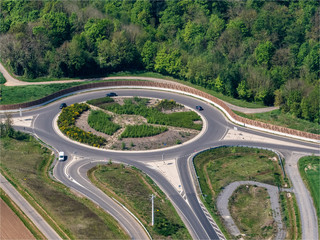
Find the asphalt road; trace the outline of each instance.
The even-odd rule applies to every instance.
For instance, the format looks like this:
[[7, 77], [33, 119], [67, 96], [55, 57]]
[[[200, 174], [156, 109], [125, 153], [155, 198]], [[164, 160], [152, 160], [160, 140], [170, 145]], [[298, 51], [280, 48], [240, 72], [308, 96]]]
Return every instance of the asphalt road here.
[[[243, 128], [237, 126], [238, 130], [291, 143], [299, 144], [300, 147], [295, 147], [270, 143], [264, 143], [244, 141], [223, 141], [221, 140], [228, 129], [234, 128], [234, 125], [227, 121], [220, 111], [201, 101], [193, 98], [182, 95], [160, 91], [153, 91], [137, 89], [133, 90], [112, 90], [117, 92], [119, 96], [136, 96], [151, 97], [173, 99], [180, 103], [193, 108], [197, 105], [201, 105], [205, 110], [200, 112], [208, 122], [208, 127], [202, 137], [191, 143], [182, 145], [174, 149], [162, 149], [158, 151], [148, 152], [118, 152], [104, 151], [87, 147], [62, 138], [54, 130], [52, 121], [59, 112], [59, 105], [63, 102], [70, 104], [96, 98], [103, 97], [108, 90], [96, 92], [89, 92], [68, 97], [57, 101], [41, 108], [26, 112], [23, 116], [34, 116], [33, 128], [27, 129], [34, 132], [39, 138], [59, 151], [64, 151], [69, 157], [73, 155], [84, 157], [69, 166], [68, 173], [70, 177], [66, 176], [64, 167], [70, 162], [71, 158], [64, 162], [59, 162], [56, 166], [54, 172], [55, 177], [66, 185], [75, 189], [85, 195], [114, 216], [117, 214], [111, 212], [115, 209], [115, 211], [121, 211], [115, 205], [109, 206], [109, 202], [108, 197], [101, 193], [102, 192], [91, 185], [86, 178], [86, 171], [96, 163], [89, 163], [95, 160], [105, 160], [112, 159], [116, 161], [126, 163], [135, 166], [143, 171], [153, 179], [167, 195], [171, 200], [194, 238], [199, 239], [218, 239], [219, 237], [201, 208], [197, 199], [196, 194], [189, 171], [187, 161], [188, 157], [195, 152], [212, 147], [226, 145], [230, 146], [241, 145], [273, 148], [284, 153], [301, 152], [310, 154], [319, 153], [319, 145], [300, 141]], [[159, 172], [147, 167], [145, 163], [150, 161], [161, 160], [162, 156], [166, 159], [177, 159], [179, 172], [181, 179], [183, 189], [187, 197], [187, 202]], [[132, 227], [136, 230], [129, 230], [130, 226], [134, 226], [134, 220], [129, 220], [129, 213], [121, 212], [125, 219], [116, 218], [130, 233], [133, 238], [142, 238], [142, 228], [138, 226]], [[316, 214], [310, 203], [303, 198], [298, 198], [299, 206], [303, 205], [310, 210], [310, 214], [316, 217]], [[306, 199], [311, 199], [309, 192], [305, 189], [296, 189], [295, 194], [306, 196]], [[310, 239], [318, 239], [317, 223], [315, 221], [314, 225], [316, 230]], [[315, 147], [314, 151], [308, 147]], [[135, 232], [140, 228], [140, 233]], [[303, 234], [307, 229], [302, 229]], [[289, 167], [285, 170], [291, 171]]]

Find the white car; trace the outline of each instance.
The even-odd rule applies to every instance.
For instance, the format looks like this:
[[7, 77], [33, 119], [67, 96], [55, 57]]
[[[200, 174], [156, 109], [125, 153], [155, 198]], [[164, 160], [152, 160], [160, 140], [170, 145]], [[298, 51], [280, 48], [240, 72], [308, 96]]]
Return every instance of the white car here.
[[65, 159], [65, 157], [64, 152], [59, 152], [59, 161], [64, 161]]

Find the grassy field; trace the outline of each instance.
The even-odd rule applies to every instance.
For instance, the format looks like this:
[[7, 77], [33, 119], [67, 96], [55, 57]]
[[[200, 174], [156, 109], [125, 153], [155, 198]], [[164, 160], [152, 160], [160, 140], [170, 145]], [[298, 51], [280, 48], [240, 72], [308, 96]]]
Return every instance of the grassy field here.
[[318, 218], [318, 227], [320, 231], [320, 187], [319, 189], [320, 183], [320, 157], [312, 156], [308, 156], [300, 159], [298, 163], [299, 167], [299, 170], [303, 180], [311, 193], [316, 210]]
[[115, 220], [109, 215], [100, 209], [90, 201], [85, 198], [74, 195], [70, 190], [63, 185], [52, 180], [47, 175], [50, 162], [53, 158], [50, 151], [41, 146], [35, 139], [31, 138], [24, 141], [19, 141], [8, 138], [2, 138], [0, 143], [1, 159], [0, 170], [18, 189], [24, 196], [40, 213], [58, 233], [62, 238], [77, 239], [127, 239], [128, 237]]
[[[192, 239], [183, 223], [172, 205], [163, 192], [155, 185], [153, 181], [144, 174], [135, 168], [119, 164], [109, 163], [111, 164], [96, 167], [90, 170], [88, 174], [89, 178], [101, 189], [109, 195], [116, 198], [136, 215], [149, 231], [153, 239]], [[155, 206], [155, 225], [151, 227], [151, 204], [150, 197], [152, 193], [156, 195], [154, 202]]]
[[[223, 231], [228, 235], [222, 224], [222, 220], [219, 216], [216, 206], [216, 199], [220, 192], [229, 184], [235, 181], [251, 180], [282, 187], [289, 184], [287, 179], [283, 179], [283, 173], [277, 160], [275, 160], [276, 155], [272, 152], [264, 150], [239, 147], [224, 147], [220, 148], [209, 150], [199, 154], [194, 159], [194, 163], [203, 195], [203, 200], [207, 208]], [[289, 212], [294, 210], [288, 207]]]
[[0, 84], [4, 84], [6, 81], [6, 80], [1, 72], [0, 73]]
[[22, 212], [20, 208], [16, 205], [14, 201], [12, 201], [10, 197], [0, 188], [0, 196], [2, 200], [3, 200], [18, 217], [32, 234], [36, 239], [45, 239], [45, 237], [39, 230], [31, 220], [26, 216], [24, 212]]
[[240, 112], [234, 111], [237, 114], [246, 118], [257, 120], [263, 122], [281, 126], [289, 128], [307, 132], [318, 134], [320, 134], [320, 128], [319, 124], [315, 123], [305, 120], [297, 118], [292, 115], [288, 113], [282, 113], [281, 110], [274, 110], [274, 111], [263, 113], [249, 114], [245, 114]]
[[273, 219], [270, 198], [268, 193], [266, 189], [260, 187], [250, 186], [248, 188], [245, 186], [240, 186], [232, 195], [229, 202], [229, 207], [231, 215], [239, 229], [241, 233], [247, 234], [243, 239], [267, 239], [274, 238], [277, 230], [276, 224]]

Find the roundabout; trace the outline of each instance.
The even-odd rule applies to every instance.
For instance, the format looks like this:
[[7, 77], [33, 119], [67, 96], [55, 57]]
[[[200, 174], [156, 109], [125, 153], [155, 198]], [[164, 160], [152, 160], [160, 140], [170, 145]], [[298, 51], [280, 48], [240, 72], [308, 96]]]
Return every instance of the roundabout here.
[[[285, 156], [287, 165], [296, 154], [319, 154], [319, 145], [260, 132], [235, 125], [229, 122], [221, 112], [209, 104], [198, 99], [177, 93], [142, 89], [116, 89], [118, 95], [122, 97], [135, 96], [148, 98], [171, 99], [190, 108], [200, 105], [204, 108], [202, 112], [204, 125], [201, 134], [197, 137], [180, 145], [148, 151], [115, 151], [95, 148], [69, 140], [57, 133], [55, 125], [55, 120], [60, 111], [59, 106], [63, 101], [69, 105], [105, 96], [106, 90], [81, 93], [70, 96], [62, 100], [58, 100], [50, 104], [37, 109], [31, 110], [23, 113], [24, 117], [32, 117], [32, 125], [23, 129], [32, 133], [47, 144], [59, 151], [64, 151], [69, 158], [63, 162], [56, 162], [53, 171], [53, 175], [58, 181], [82, 194], [93, 201], [113, 216], [129, 234], [131, 238], [146, 239], [148, 235], [132, 215], [98, 189], [88, 180], [87, 171], [98, 164], [106, 163], [110, 159], [116, 162], [124, 163], [137, 168], [141, 170], [157, 183], [171, 201], [194, 239], [224, 239], [223, 234], [208, 215], [200, 202], [195, 187], [196, 180], [192, 174], [192, 155], [198, 152], [215, 147], [226, 145], [232, 146], [241, 145], [256, 147], [265, 147], [277, 150]], [[296, 193], [302, 221], [302, 237], [306, 239], [318, 239], [317, 226], [313, 219], [316, 215], [312, 203], [308, 202], [310, 196], [308, 192], [298, 186], [302, 182], [301, 178], [292, 178], [291, 176], [296, 175], [296, 169], [286, 166], [287, 173], [293, 185], [294, 192]], [[150, 166], [149, 163], [167, 160], [173, 161], [176, 166], [176, 173], [181, 183], [181, 191], [160, 172]], [[252, 141], [245, 139], [224, 139], [230, 129], [239, 132], [258, 136], [266, 141]], [[307, 215], [300, 210], [302, 206], [310, 210]], [[283, 144], [275, 143], [280, 140]], [[16, 127], [20, 130], [24, 127]]]

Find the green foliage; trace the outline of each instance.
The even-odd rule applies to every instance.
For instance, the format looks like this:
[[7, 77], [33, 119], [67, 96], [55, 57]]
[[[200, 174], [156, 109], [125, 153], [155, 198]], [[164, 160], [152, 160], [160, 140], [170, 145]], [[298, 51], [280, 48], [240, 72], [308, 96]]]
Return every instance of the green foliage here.
[[174, 100], [162, 99], [155, 107], [156, 109], [160, 111], [165, 110], [173, 110], [173, 109], [182, 107], [182, 105], [176, 103]]
[[153, 136], [157, 135], [164, 132], [168, 130], [166, 127], [156, 127], [149, 125], [128, 125], [125, 129], [123, 133], [121, 134], [121, 138], [137, 138]]
[[124, 105], [115, 104], [107, 105], [103, 105], [99, 107], [119, 114], [140, 115], [144, 117], [149, 121], [147, 123], [164, 125], [178, 127], [190, 128], [192, 129], [201, 130], [203, 124], [195, 124], [194, 121], [201, 120], [200, 116], [196, 113], [192, 111], [186, 112], [176, 112], [168, 114], [165, 114], [154, 108], [147, 108], [144, 102], [133, 103], [132, 99], [127, 99]]
[[105, 97], [96, 99], [88, 100], [87, 103], [92, 105], [97, 106], [108, 103], [110, 103], [114, 102], [114, 99], [110, 97]]
[[80, 104], [76, 103], [62, 109], [62, 111], [58, 119], [58, 125], [59, 129], [69, 137], [73, 139], [82, 143], [85, 143], [95, 147], [99, 147], [105, 143], [107, 141], [103, 138], [97, 136], [91, 133], [83, 131], [83, 130], [75, 126], [75, 122], [77, 118], [81, 115], [81, 113], [89, 109], [89, 105], [82, 103]]
[[297, 84], [297, 89], [301, 94], [300, 104], [286, 104], [298, 100], [286, 92], [288, 82], [303, 82], [311, 89], [317, 87], [320, 75], [318, 26], [319, 4], [315, 1], [258, 1], [252, 0], [244, 1], [204, 1], [200, 0], [154, 1], [143, 0], [131, 1], [82, 1], [78, 2], [56, 1], [16, 1], [2, 0], [0, 4], [0, 49], [1, 61], [17, 75], [32, 79], [45, 76], [56, 77], [72, 77], [104, 75], [114, 71], [133, 70], [147, 70], [170, 75], [209, 89], [213, 89], [229, 97], [251, 101], [262, 102], [266, 105], [273, 105], [276, 97], [281, 92], [283, 109], [299, 117], [313, 121], [318, 121], [319, 117], [312, 115], [319, 112], [319, 104], [311, 112], [307, 111], [309, 93], [302, 84]]
[[6, 81], [6, 80], [3, 75], [4, 74], [0, 73], [0, 84], [4, 84]]
[[98, 111], [91, 110], [90, 114], [88, 118], [88, 124], [94, 129], [100, 132], [101, 132], [105, 133], [109, 135], [113, 135], [117, 130], [121, 128], [120, 125], [116, 124], [111, 121], [111, 116], [110, 116], [102, 111], [100, 110], [96, 110]]

